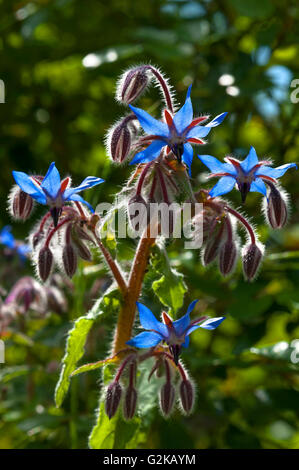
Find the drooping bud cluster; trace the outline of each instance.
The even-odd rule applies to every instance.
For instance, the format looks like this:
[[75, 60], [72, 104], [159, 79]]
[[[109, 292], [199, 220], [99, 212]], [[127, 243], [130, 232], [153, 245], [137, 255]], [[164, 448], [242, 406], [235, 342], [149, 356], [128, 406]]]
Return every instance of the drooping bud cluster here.
[[24, 315], [30, 312], [39, 316], [43, 316], [50, 312], [62, 313], [67, 310], [67, 302], [62, 290], [58, 288], [55, 284], [51, 284], [48, 286], [41, 285], [36, 279], [26, 276], [18, 280], [6, 297], [0, 306], [0, 324], [3, 329], [8, 327], [10, 323], [20, 315]]
[[130, 354], [124, 359], [119, 368], [114, 379], [109, 385], [106, 390], [105, 399], [105, 411], [110, 420], [115, 415], [122, 402], [122, 414], [125, 419], [129, 420], [133, 418], [137, 410], [138, 392], [136, 385], [137, 365], [150, 358], [154, 358], [155, 362], [148, 376], [148, 380], [151, 380], [154, 373], [158, 379], [165, 378], [165, 382], [161, 386], [158, 393], [158, 401], [161, 411], [165, 417], [169, 417], [174, 410], [177, 398], [179, 399], [180, 408], [184, 413], [189, 414], [193, 409], [195, 398], [195, 393], [194, 386], [181, 362], [175, 363], [173, 357], [159, 348], [140, 355], [136, 354]]
[[33, 248], [34, 258], [39, 276], [43, 282], [48, 280], [53, 270], [55, 265], [63, 270], [68, 277], [72, 277], [76, 272], [78, 263], [78, 257], [90, 261], [92, 257], [88, 244], [94, 243], [92, 232], [98, 220], [98, 215], [90, 215], [86, 209], [79, 203], [74, 206], [65, 206], [62, 210], [59, 222], [55, 228], [50, 212], [48, 212], [37, 225], [30, 237]]
[[[173, 113], [173, 103], [171, 90], [168, 84], [168, 80], [163, 75], [157, 68], [150, 65], [142, 65], [132, 68], [125, 72], [120, 78], [117, 85], [116, 96], [117, 101], [128, 106], [139, 98], [144, 92], [154, 79], [155, 82], [160, 89], [166, 105], [169, 110]], [[113, 125], [109, 130], [106, 137], [106, 145], [108, 154], [115, 163], [123, 163], [134, 150], [135, 153], [137, 149], [149, 143], [148, 139], [144, 139], [144, 137], [138, 136], [139, 123], [135, 114], [132, 113], [120, 119], [115, 125]]]
[[227, 276], [234, 271], [239, 253], [238, 245], [239, 241], [235, 228], [235, 221], [239, 222], [247, 232], [250, 242], [246, 243], [241, 250], [244, 276], [249, 281], [253, 280], [256, 275], [261, 264], [264, 250], [262, 245], [258, 240], [253, 228], [245, 217], [235, 210], [228, 206], [228, 204], [219, 198], [210, 198], [206, 191], [201, 190], [196, 195], [198, 202], [202, 202], [202, 212], [195, 216], [194, 225], [203, 231], [202, 261], [205, 266], [218, 259], [219, 270], [223, 276]]

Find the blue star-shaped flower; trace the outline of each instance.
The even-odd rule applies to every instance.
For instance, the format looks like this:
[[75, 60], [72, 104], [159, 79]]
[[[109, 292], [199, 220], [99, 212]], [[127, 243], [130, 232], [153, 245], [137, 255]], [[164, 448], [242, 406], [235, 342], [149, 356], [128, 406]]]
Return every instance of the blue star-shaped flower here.
[[46, 175], [41, 182], [33, 176], [30, 176], [23, 172], [13, 171], [14, 178], [21, 190], [28, 194], [34, 199], [41, 204], [49, 206], [54, 220], [54, 224], [57, 225], [57, 223], [61, 209], [66, 201], [77, 201], [83, 203], [88, 206], [91, 211], [94, 212], [92, 206], [81, 197], [78, 193], [84, 190], [104, 182], [104, 180], [98, 177], [88, 176], [79, 186], [74, 188], [70, 187], [70, 178], [68, 177], [61, 181], [59, 173], [53, 161], [48, 170]]
[[267, 161], [259, 161], [255, 150], [252, 146], [245, 160], [241, 162], [233, 158], [229, 157], [225, 158], [226, 163], [222, 163], [214, 157], [209, 155], [198, 155], [199, 159], [210, 169], [211, 173], [210, 177], [220, 177], [220, 179], [210, 192], [210, 197], [215, 197], [230, 192], [237, 183], [239, 191], [241, 192], [242, 202], [245, 202], [248, 192], [259, 192], [267, 197], [267, 192], [265, 184], [263, 180], [276, 183], [275, 179], [281, 177], [291, 167], [297, 167], [296, 163], [290, 163], [274, 168], [270, 167], [271, 162]]
[[206, 116], [193, 119], [193, 110], [190, 96], [191, 90], [191, 85], [188, 90], [185, 103], [179, 111], [173, 117], [168, 110], [164, 110], [165, 123], [155, 119], [143, 110], [130, 105], [130, 107], [138, 119], [143, 129], [149, 135], [143, 143], [152, 141], [148, 147], [137, 154], [129, 164], [144, 163], [152, 161], [160, 154], [162, 148], [168, 146], [168, 152], [171, 151], [175, 154], [179, 161], [183, 161], [189, 169], [189, 174], [193, 156], [193, 150], [191, 144], [204, 144], [202, 138], [206, 137], [212, 128], [221, 124], [227, 113], [225, 112], [217, 116], [209, 123], [203, 126], [198, 125], [209, 118]]
[[206, 319], [203, 317], [191, 322], [190, 318], [190, 314], [199, 300], [194, 300], [189, 306], [186, 314], [178, 320], [174, 321], [164, 311], [162, 315], [163, 323], [159, 322], [149, 308], [138, 302], [137, 303], [140, 318], [140, 322], [142, 326], [146, 331], [139, 334], [127, 342], [128, 345], [140, 348], [147, 348], [157, 346], [161, 341], [165, 341], [168, 345], [177, 365], [181, 347], [188, 347], [189, 343], [189, 335], [198, 328], [203, 328], [209, 330], [215, 329], [226, 318], [224, 317]]
[[30, 246], [22, 242], [18, 241], [16, 241], [12, 233], [11, 232], [11, 227], [9, 226], [5, 226], [0, 232], [0, 243], [2, 244], [11, 250], [15, 250], [19, 257], [22, 262], [26, 259], [27, 255], [31, 250]]

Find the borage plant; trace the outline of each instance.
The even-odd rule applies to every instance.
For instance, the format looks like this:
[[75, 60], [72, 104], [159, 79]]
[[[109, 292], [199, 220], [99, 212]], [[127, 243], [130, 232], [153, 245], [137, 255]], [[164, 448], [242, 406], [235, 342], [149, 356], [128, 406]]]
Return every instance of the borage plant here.
[[[33, 258], [40, 280], [48, 283], [55, 266], [71, 278], [76, 273], [78, 257], [90, 262], [98, 248], [101, 252], [113, 279], [112, 283], [87, 314], [77, 319], [69, 334], [60, 377], [56, 390], [56, 405], [61, 405], [69, 388], [71, 377], [98, 368], [103, 368], [100, 400], [96, 422], [88, 442], [92, 448], [111, 448], [141, 445], [145, 430], [150, 421], [150, 412], [157, 400], [164, 416], [169, 417], [178, 401], [182, 413], [191, 414], [195, 398], [195, 386], [181, 358], [189, 344], [191, 333], [198, 329], [214, 330], [225, 318], [190, 317], [198, 302], [193, 300], [184, 316], [177, 318], [177, 313], [182, 307], [187, 289], [182, 275], [173, 269], [167, 255], [167, 246], [182, 234], [191, 233], [193, 238], [190, 248], [200, 250], [203, 266], [218, 261], [219, 272], [224, 276], [232, 274], [240, 254], [245, 280], [253, 281], [262, 262], [264, 250], [250, 221], [221, 196], [236, 187], [240, 192], [243, 203], [249, 191], [259, 191], [264, 197], [264, 213], [269, 224], [274, 228], [282, 228], [286, 223], [288, 210], [287, 197], [276, 181], [295, 163], [272, 169], [270, 161], [259, 161], [253, 147], [243, 162], [229, 156], [224, 163], [209, 155], [199, 155], [200, 160], [211, 170], [211, 177], [221, 178], [211, 190], [192, 187], [191, 173], [194, 145], [201, 147], [205, 143], [204, 139], [213, 128], [221, 124], [226, 116], [225, 112], [213, 118], [206, 115], [194, 117], [190, 86], [184, 105], [177, 108], [172, 90], [161, 72], [149, 64], [128, 70], [118, 82], [116, 97], [123, 104], [129, 107], [128, 113], [111, 128], [106, 138], [107, 150], [114, 164], [134, 164], [133, 173], [104, 216], [100, 206], [94, 214], [92, 207], [77, 193], [103, 182], [99, 177], [88, 177], [77, 187], [72, 187], [69, 176], [62, 181], [53, 162], [45, 177], [14, 172], [16, 184], [12, 191], [10, 201], [12, 215], [25, 221], [31, 213], [34, 201], [48, 206], [49, 210], [38, 223], [30, 236]], [[107, 314], [116, 315], [116, 322], [110, 355], [94, 363], [76, 367], [83, 355], [88, 334], [94, 324]], [[159, 87], [163, 99], [162, 115], [160, 119], [132, 105], [149, 86], [153, 82]], [[138, 240], [134, 255], [129, 262], [119, 256], [118, 247], [127, 235]], [[147, 306], [139, 302], [144, 285], [151, 285], [151, 295], [147, 294], [145, 304], [158, 299], [163, 306], [160, 322]], [[135, 335], [133, 330], [137, 308], [141, 325], [145, 331]], [[248, 236], [241, 250], [237, 227], [242, 226]], [[118, 220], [118, 229], [113, 231], [116, 215]]]

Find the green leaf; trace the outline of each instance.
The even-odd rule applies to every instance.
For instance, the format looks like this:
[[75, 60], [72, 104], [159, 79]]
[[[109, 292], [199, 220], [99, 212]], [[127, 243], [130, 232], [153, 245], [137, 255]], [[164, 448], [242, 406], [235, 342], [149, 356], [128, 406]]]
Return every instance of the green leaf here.
[[98, 361], [94, 363], [92, 363], [86, 364], [76, 369], [71, 375], [72, 377], [79, 374], [90, 371], [98, 369], [104, 367], [106, 364], [111, 363], [117, 362], [117, 358], [116, 356], [114, 357], [105, 359], [105, 360]]
[[120, 308], [121, 299], [121, 295], [118, 289], [113, 286], [99, 299], [96, 302], [88, 314], [76, 320], [68, 336], [65, 356], [62, 361], [63, 366], [61, 371], [59, 380], [56, 387], [55, 394], [56, 407], [60, 407], [68, 391], [70, 383], [70, 377], [76, 368], [78, 362], [84, 354], [84, 348], [88, 334], [95, 321], [100, 317], [103, 318], [107, 313], [111, 314]]
[[166, 251], [156, 246], [154, 248], [151, 260], [151, 268], [152, 270], [151, 275], [158, 276], [158, 279], [154, 280], [152, 286], [153, 290], [163, 305], [170, 308], [175, 315], [179, 309], [183, 306], [184, 295], [187, 290], [187, 288], [184, 282], [184, 276], [180, 273], [171, 267]]

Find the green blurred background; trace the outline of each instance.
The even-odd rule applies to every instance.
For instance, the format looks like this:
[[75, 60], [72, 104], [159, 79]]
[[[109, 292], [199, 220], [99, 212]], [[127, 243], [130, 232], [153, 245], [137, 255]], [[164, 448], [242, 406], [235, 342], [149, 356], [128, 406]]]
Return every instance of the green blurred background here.
[[[12, 169], [44, 174], [50, 162], [55, 161], [62, 174], [71, 173], [76, 184], [88, 175], [102, 176], [107, 182], [86, 196], [93, 205], [104, 199], [110, 202], [129, 174], [130, 168], [111, 166], [103, 145], [105, 132], [126, 110], [114, 101], [115, 83], [120, 73], [131, 65], [150, 62], [161, 67], [176, 90], [178, 101], [183, 102], [188, 85], [193, 82], [192, 94], [195, 112], [216, 115], [226, 110], [230, 114], [223, 124], [212, 132], [202, 153], [211, 154], [221, 159], [228, 153], [241, 158], [247, 155], [250, 145], [254, 145], [260, 158], [271, 157], [276, 165], [298, 160], [298, 142], [299, 104], [291, 101], [291, 81], [299, 77], [298, 2], [284, 0], [128, 1], [65, 0], [15, 1], [1, 0], [0, 5], [0, 78], [5, 82], [5, 104], [0, 105], [1, 144], [0, 149], [0, 227], [10, 222], [6, 209], [6, 198], [12, 183]], [[203, 269], [197, 252], [184, 252], [176, 243], [169, 251], [173, 264], [186, 275], [188, 290], [186, 304], [195, 298], [201, 299], [200, 309], [211, 315], [227, 314], [227, 320], [213, 333], [203, 331], [194, 336], [184, 358], [198, 386], [196, 411], [189, 419], [176, 414], [166, 422], [157, 413], [140, 446], [156, 448], [299, 448], [298, 413], [299, 392], [298, 365], [290, 358], [294, 348], [293, 340], [299, 337], [299, 275], [299, 197], [298, 174], [290, 170], [283, 179], [283, 185], [291, 195], [292, 214], [288, 226], [281, 231], [270, 230], [263, 222], [260, 194], [253, 193], [247, 198], [246, 211], [256, 224], [262, 241], [266, 243], [267, 255], [260, 275], [256, 283], [248, 284], [243, 281], [240, 267], [231, 279], [223, 280], [215, 268]], [[68, 400], [62, 410], [56, 410], [53, 403], [53, 392], [58, 375], [57, 368], [48, 369], [49, 364], [61, 360], [69, 319], [53, 315], [50, 319], [29, 323], [26, 334], [34, 341], [30, 346], [20, 340], [12, 342], [7, 354], [8, 369], [1, 365], [0, 447], [86, 447], [88, 433], [93, 423], [99, 388], [98, 374], [94, 372], [83, 378], [77, 391], [75, 408]], [[95, 330], [85, 363], [104, 357], [103, 338], [109, 345], [113, 320]], [[137, 103], [142, 107], [159, 106], [159, 93], [154, 88]], [[194, 187], [198, 188], [203, 181], [204, 166], [195, 157], [192, 169]], [[32, 221], [13, 225], [14, 234], [20, 238], [26, 237]], [[84, 313], [78, 310], [79, 301], [74, 303], [71, 319]], [[30, 370], [24, 366], [29, 348], [31, 364]], [[235, 191], [229, 197], [238, 207], [239, 199]], [[155, 300], [151, 306], [157, 315], [160, 307]], [[34, 393], [27, 388], [34, 383]], [[86, 285], [92, 282], [86, 275]]]

